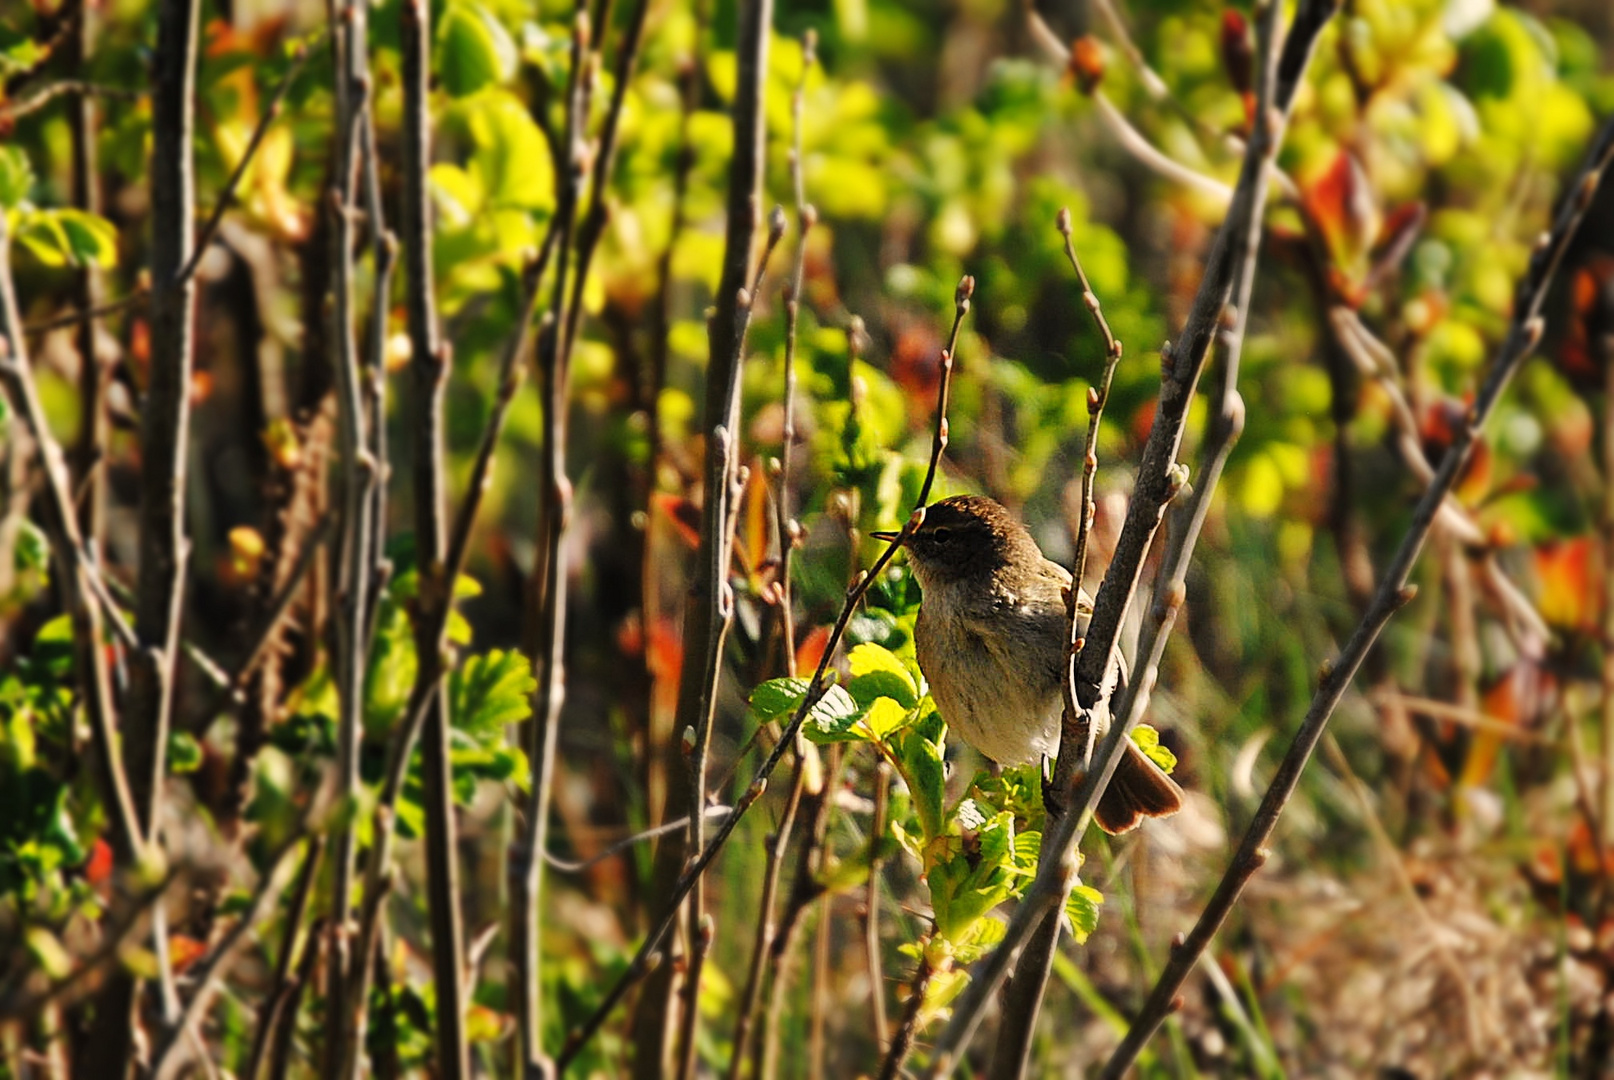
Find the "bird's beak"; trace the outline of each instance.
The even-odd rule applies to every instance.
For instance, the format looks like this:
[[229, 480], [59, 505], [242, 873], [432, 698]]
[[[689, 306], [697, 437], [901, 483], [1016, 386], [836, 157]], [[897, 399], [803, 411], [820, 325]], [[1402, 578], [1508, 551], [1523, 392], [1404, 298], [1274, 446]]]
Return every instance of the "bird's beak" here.
[[886, 542], [893, 542], [898, 540], [901, 536], [900, 531], [896, 532], [886, 531], [873, 531], [868, 534], [871, 538]]

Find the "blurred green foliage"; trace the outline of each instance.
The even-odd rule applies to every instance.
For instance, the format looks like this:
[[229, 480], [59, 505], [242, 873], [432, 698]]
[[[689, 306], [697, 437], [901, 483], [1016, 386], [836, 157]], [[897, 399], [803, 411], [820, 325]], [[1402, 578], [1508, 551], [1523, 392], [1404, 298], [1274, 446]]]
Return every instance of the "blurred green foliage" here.
[[[1052, 558], [1068, 557], [1087, 401], [1104, 353], [1064, 261], [1054, 215], [1068, 206], [1084, 268], [1124, 351], [1099, 439], [1099, 549], [1111, 535], [1152, 413], [1162, 344], [1180, 328], [1249, 125], [1247, 6], [1180, 0], [1125, 4], [1126, 41], [1088, 6], [1044, 13], [1060, 46], [1091, 32], [1102, 70], [1085, 84], [1006, 1], [833, 0], [778, 10], [766, 96], [768, 204], [793, 205], [791, 96], [803, 78], [802, 30], [817, 32], [819, 64], [804, 73], [801, 175], [821, 221], [808, 240], [796, 363], [800, 441], [782, 445], [783, 281], [796, 230], [767, 267], [742, 376], [745, 545], [715, 751], [724, 803], [751, 773], [757, 727], [787, 716], [807, 690], [778, 658], [806, 657], [872, 550], [861, 535], [905, 521], [925, 475], [943, 336], [961, 274], [978, 282], [956, 356], [948, 450], [935, 494], [985, 490], [1023, 514]], [[1247, 821], [1260, 778], [1361, 604], [1353, 567], [1382, 565], [1420, 487], [1404, 445], [1437, 458], [1507, 325], [1517, 278], [1597, 120], [1614, 112], [1611, 31], [1594, 4], [1512, 6], [1444, 0], [1353, 0], [1323, 35], [1280, 156], [1240, 383], [1248, 421], [1220, 489], [1142, 743], [1178, 767], [1212, 833]], [[1380, 793], [1390, 835], [1486, 854], [1481, 880], [1513, 883], [1495, 908], [1587, 922], [1608, 855], [1573, 825], [1564, 757], [1518, 749], [1581, 727], [1594, 745], [1605, 650], [1602, 439], [1608, 239], [1607, 197], [1573, 260], [1545, 350], [1503, 405], [1454, 501], [1476, 533], [1431, 552], [1419, 601], [1387, 636], [1373, 692], [1435, 700], [1531, 736], [1526, 740], [1353, 697], [1336, 726], [1348, 760]], [[567, 455], [579, 497], [566, 562], [573, 581], [559, 822], [585, 855], [593, 828], [624, 833], [659, 823], [678, 738], [671, 711], [699, 475], [706, 322], [719, 271], [735, 79], [733, 3], [657, 6], [626, 96], [605, 234], [583, 295]], [[300, 294], [326, 256], [320, 221], [334, 115], [329, 42], [310, 14], [260, 16], [243, 6], [205, 29], [196, 148], [202, 213], [213, 207], [281, 80], [292, 77], [283, 109], [244, 176], [217, 262], [204, 267], [190, 528], [197, 548], [184, 632], [203, 653], [234, 662], [242, 628], [293, 545], [264, 544], [262, 576], [229, 569], [231, 530], [277, 536], [300, 460], [320, 463], [317, 332], [323, 309]], [[853, 793], [868, 789], [877, 755], [895, 770], [890, 837], [870, 837], [859, 814], [832, 814], [818, 886], [842, 906], [881, 862], [888, 965], [930, 965], [925, 1020], [938, 1016], [1002, 929], [994, 910], [1029, 881], [1042, 822], [1036, 770], [986, 777], [949, 745], [911, 650], [918, 589], [900, 568], [875, 584], [805, 730]], [[574, 9], [555, 2], [443, 0], [432, 5], [434, 275], [453, 362], [446, 417], [450, 477], [462, 486], [491, 404], [500, 350], [521, 317], [521, 269], [552, 223]], [[103, 810], [78, 756], [84, 721], [41, 525], [29, 519], [27, 464], [11, 413], [0, 406], [7, 446], [0, 593], [0, 928], [52, 980], [101, 913]], [[542, 405], [519, 393], [450, 627], [453, 793], [466, 827], [467, 912], [489, 926], [502, 915], [502, 850], [530, 765], [522, 748], [535, 672], [521, 651], [534, 552]], [[100, 215], [73, 205], [69, 96], [6, 121], [0, 189], [24, 320], [46, 321], [73, 305], [74, 272], [93, 265], [115, 298], [147, 285], [150, 3], [106, 4], [83, 78], [125, 92], [98, 99]], [[379, 600], [366, 680], [364, 775], [373, 792], [416, 674], [403, 285], [377, 302], [386, 345], [392, 575]], [[310, 633], [288, 646], [244, 815], [257, 861], [301, 830], [335, 751], [336, 692], [313, 604], [298, 610]], [[544, 942], [551, 1050], [620, 973], [655, 904], [648, 851], [563, 883]], [[107, 572], [133, 575], [138, 417], [149, 340], [143, 304], [102, 322], [114, 364]], [[201, 677], [186, 670], [170, 757], [175, 786], [207, 827], [242, 726]], [[420, 890], [404, 890], [394, 982], [376, 990], [371, 1048], [419, 1068], [429, 1052], [432, 988], [408, 953], [422, 941]], [[1285, 820], [1284, 853], [1352, 883], [1370, 854], [1356, 810], [1328, 776], [1311, 778]], [[716, 999], [743, 967], [768, 822], [747, 820], [709, 883], [723, 929], [709, 965]], [[1132, 896], [1101, 841], [1065, 911], [1078, 940], [1181, 922], [1169, 898]], [[386, 213], [397, 207], [401, 103], [397, 0], [371, 8], [373, 96]], [[0, 111], [59, 73], [46, 34], [50, 3], [0, 14]], [[791, 462], [789, 500], [805, 531], [792, 565], [798, 640], [779, 643], [773, 457]], [[42, 399], [64, 441], [80, 422], [70, 330], [37, 341]], [[1268, 988], [1259, 994], [1298, 1076], [1315, 1067], [1305, 1036], [1334, 1018]], [[627, 4], [614, 6], [588, 107], [592, 133], [608, 109]], [[477, 972], [481, 1051], [491, 1063], [507, 999], [497, 963]], [[1090, 999], [1129, 1001], [1137, 970], [1116, 990], [1114, 947], [1080, 954]], [[579, 1064], [599, 1074], [620, 1068], [632, 1035], [611, 1025]], [[864, 1067], [875, 1040], [844, 1016], [838, 1068]], [[1174, 866], [1192, 900], [1220, 867], [1190, 851]], [[805, 1046], [810, 991], [799, 988], [780, 1037]], [[1272, 962], [1277, 932], [1250, 920], [1237, 947]], [[398, 807], [405, 838], [422, 831], [418, 774]], [[1516, 583], [1545, 637], [1499, 597], [1491, 573]], [[1162, 175], [1139, 145], [1200, 177], [1190, 185]], [[721, 1064], [730, 1032], [712, 1023], [702, 1053]], [[1183, 460], [1195, 464], [1206, 410], [1197, 403]], [[244, 1020], [233, 1013], [229, 1069], [245, 1054]], [[1038, 1060], [1076, 1060], [1046, 1032]]]

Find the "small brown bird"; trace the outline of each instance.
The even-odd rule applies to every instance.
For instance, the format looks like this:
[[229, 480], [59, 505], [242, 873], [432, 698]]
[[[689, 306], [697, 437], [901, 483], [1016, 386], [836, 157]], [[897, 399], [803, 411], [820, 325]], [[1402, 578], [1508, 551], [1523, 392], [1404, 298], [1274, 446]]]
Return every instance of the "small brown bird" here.
[[[1054, 756], [1058, 751], [1063, 707], [1062, 690], [1067, 652], [1066, 591], [1072, 584], [1070, 572], [1045, 557], [1026, 528], [995, 500], [978, 496], [957, 496], [929, 505], [923, 523], [905, 543], [911, 567], [924, 592], [915, 632], [916, 656], [942, 716], [952, 730], [987, 757], [1001, 764], [1016, 764]], [[1166, 817], [1182, 809], [1183, 790], [1130, 740], [1094, 816], [1105, 832], [1120, 833], [1136, 827], [1144, 817]], [[1093, 607], [1089, 596], [1078, 592], [1078, 615], [1083, 633]], [[1127, 677], [1122, 663], [1115, 666], [1109, 682]], [[897, 533], [872, 533], [890, 541]]]

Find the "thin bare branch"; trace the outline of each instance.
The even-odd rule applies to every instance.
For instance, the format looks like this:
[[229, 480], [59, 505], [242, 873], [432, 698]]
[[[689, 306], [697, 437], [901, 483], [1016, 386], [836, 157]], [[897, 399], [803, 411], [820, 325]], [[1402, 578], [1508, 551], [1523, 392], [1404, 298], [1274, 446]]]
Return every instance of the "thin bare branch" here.
[[[334, 225], [330, 230], [332, 279], [327, 334], [334, 344], [342, 506], [336, 600], [334, 665], [338, 695], [336, 785], [341, 806], [357, 808], [362, 788], [359, 770], [368, 635], [365, 625], [371, 576], [372, 530], [378, 526], [369, 513], [380, 464], [370, 457], [361, 363], [356, 335], [358, 212], [356, 189], [361, 170], [363, 115], [369, 106], [366, 6], [347, 2], [333, 10], [332, 45], [336, 105], [334, 175], [326, 209]], [[351, 1059], [364, 1027], [365, 1003], [352, 1000], [347, 987], [360, 960], [352, 955], [352, 901], [357, 845], [356, 828], [350, 812], [336, 830], [331, 881], [332, 952], [326, 966], [327, 1013], [324, 1080], [346, 1080], [357, 1066]]]
[[127, 100], [138, 100], [146, 95], [140, 91], [89, 82], [77, 79], [65, 79], [41, 85], [0, 107], [0, 124], [11, 124], [43, 108], [56, 98], [67, 95], [76, 95], [87, 98], [94, 97]]
[[[564, 1048], [555, 1062], [562, 1072], [597, 1031], [627, 991], [660, 962], [660, 950], [690, 890], [720, 852], [743, 817], [762, 796], [775, 769], [793, 743], [809, 712], [816, 706], [830, 687], [825, 675], [851, 619], [865, 595], [901, 547], [924, 520], [923, 496], [899, 533], [888, 544], [868, 570], [859, 572], [848, 590], [846, 599], [826, 641], [826, 646], [803, 699], [729, 816], [690, 864], [671, 891], [664, 913], [643, 941], [627, 969], [613, 985], [588, 1019], [569, 1034]], [[955, 291], [955, 316], [948, 346], [944, 350], [938, 404], [946, 405], [953, 366], [952, 360], [963, 318], [969, 311], [975, 280], [966, 276]], [[928, 498], [944, 444], [947, 418], [938, 414], [930, 464], [920, 490]]]
[[298, 45], [292, 63], [273, 93], [250, 137], [241, 157], [216, 199], [215, 206], [197, 239], [194, 248], [179, 275], [179, 281], [187, 281], [193, 276], [215, 237], [224, 215], [233, 203], [240, 184], [274, 122], [279, 118], [284, 98], [305, 64], [311, 51], [308, 45]]
[[[1075, 843], [1120, 759], [1122, 745], [1139, 715], [1136, 706], [1146, 699], [1145, 686], [1157, 665], [1181, 596], [1169, 591], [1157, 600], [1153, 648], [1128, 686], [1128, 697], [1112, 717], [1096, 759], [1092, 747], [1102, 718], [1094, 714], [1122, 621], [1136, 591], [1143, 560], [1167, 506], [1185, 486], [1186, 470], [1175, 462], [1189, 408], [1214, 337], [1227, 319], [1238, 281], [1253, 270], [1269, 170], [1298, 81], [1307, 66], [1318, 33], [1334, 10], [1330, 0], [1305, 3], [1277, 55], [1277, 10], [1266, 11], [1257, 116], [1230, 211], [1214, 244], [1181, 342], [1163, 351], [1161, 396], [1117, 549], [1096, 597], [1085, 643], [1076, 659], [1075, 679], [1079, 705], [1088, 715], [1067, 715], [1052, 790], [1065, 793], [1079, 773], [1082, 778], [1067, 802], [1060, 795], [1045, 834], [1038, 874], [1010, 921], [1004, 940], [973, 974], [973, 981], [957, 1002], [936, 1049], [934, 1075], [943, 1075], [972, 1037], [982, 1011], [1023, 943], [1040, 927], [1035, 969], [1026, 975], [1034, 985], [1045, 984], [1058, 934], [1058, 911], [1076, 874]], [[1022, 1009], [1035, 1011], [1041, 993], [1024, 997]], [[1214, 486], [1214, 476], [1207, 475], [1201, 488]]]
[[555, 269], [550, 306], [537, 336], [536, 353], [543, 427], [543, 474], [540, 484], [538, 552], [532, 579], [535, 611], [530, 647], [537, 677], [527, 751], [532, 776], [522, 822], [507, 867], [510, 890], [510, 952], [513, 960], [510, 990], [516, 1016], [518, 1062], [525, 1077], [549, 1075], [549, 1063], [543, 1047], [539, 941], [542, 916], [543, 863], [539, 853], [546, 849], [560, 721], [566, 693], [565, 634], [568, 582], [563, 548], [571, 514], [572, 490], [566, 464], [570, 395], [570, 342], [565, 338], [567, 285], [580, 193], [588, 166], [585, 142], [586, 104], [594, 69], [589, 59], [591, 26], [585, 6], [580, 1], [574, 17], [564, 128], [552, 147], [556, 156]]
[[[439, 339], [433, 272], [433, 236], [427, 188], [431, 157], [429, 98], [431, 27], [427, 0], [405, 0], [400, 9], [404, 97], [403, 136], [404, 180], [400, 231], [405, 255], [407, 311], [414, 399], [412, 411], [416, 561], [419, 585], [416, 605], [428, 611], [451, 604], [454, 585], [447, 568], [446, 475], [444, 440], [444, 394], [453, 351]], [[446, 686], [436, 675], [445, 661], [444, 637], [421, 619], [414, 624], [419, 684], [433, 684], [425, 696], [425, 715], [420, 737], [426, 823], [427, 886], [436, 1000], [436, 1072], [445, 1080], [461, 1080], [471, 1074], [466, 1026], [465, 946], [450, 765]], [[368, 968], [372, 958], [361, 955], [355, 962]]]
[[1614, 120], [1599, 132], [1582, 170], [1565, 195], [1550, 232], [1538, 243], [1517, 293], [1509, 331], [1465, 419], [1441, 461], [1437, 474], [1415, 508], [1412, 520], [1367, 612], [1337, 659], [1324, 665], [1315, 696], [1224, 876], [1192, 932], [1174, 952], [1129, 1033], [1105, 1067], [1104, 1077], [1120, 1078], [1170, 1010], [1180, 988], [1199, 955], [1221, 927], [1250, 877], [1266, 862], [1267, 843], [1337, 705], [1385, 624], [1416, 592], [1407, 582], [1443, 501], [1457, 479], [1480, 432], [1518, 369], [1539, 343], [1545, 327], [1540, 313], [1550, 284], [1614, 156]]
[[[238, 951], [248, 932], [265, 918], [285, 887], [290, 854], [298, 845], [294, 842], [285, 845], [274, 857], [260, 878], [248, 908], [215, 945], [208, 955], [196, 964], [192, 980], [196, 987], [175, 1024], [165, 1033], [151, 1063], [150, 1074], [155, 1080], [174, 1080], [188, 1064], [193, 1044], [187, 1037], [206, 1014], [230, 968], [238, 957]], [[288, 954], [291, 941], [288, 937]]]
[[316, 931], [312, 929], [306, 936], [302, 934], [302, 926], [313, 892], [314, 876], [324, 849], [324, 837], [315, 834], [306, 844], [302, 867], [294, 886], [281, 937], [281, 946], [270, 988], [258, 1013], [258, 1026], [243, 1075], [248, 1080], [256, 1080], [271, 1046], [275, 1031], [282, 1025], [298, 994], [297, 969], [298, 943], [306, 937], [303, 946], [304, 953], [316, 950]]

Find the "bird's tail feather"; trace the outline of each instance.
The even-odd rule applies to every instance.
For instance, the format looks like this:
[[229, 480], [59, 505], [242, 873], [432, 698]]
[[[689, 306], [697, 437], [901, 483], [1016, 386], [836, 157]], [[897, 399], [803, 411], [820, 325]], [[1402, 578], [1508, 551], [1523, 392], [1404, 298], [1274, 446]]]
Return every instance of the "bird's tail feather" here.
[[1095, 810], [1095, 820], [1104, 831], [1111, 834], [1124, 833], [1136, 827], [1147, 817], [1167, 817], [1181, 810], [1184, 797], [1183, 789], [1162, 770], [1131, 740], [1127, 739], [1123, 756]]

